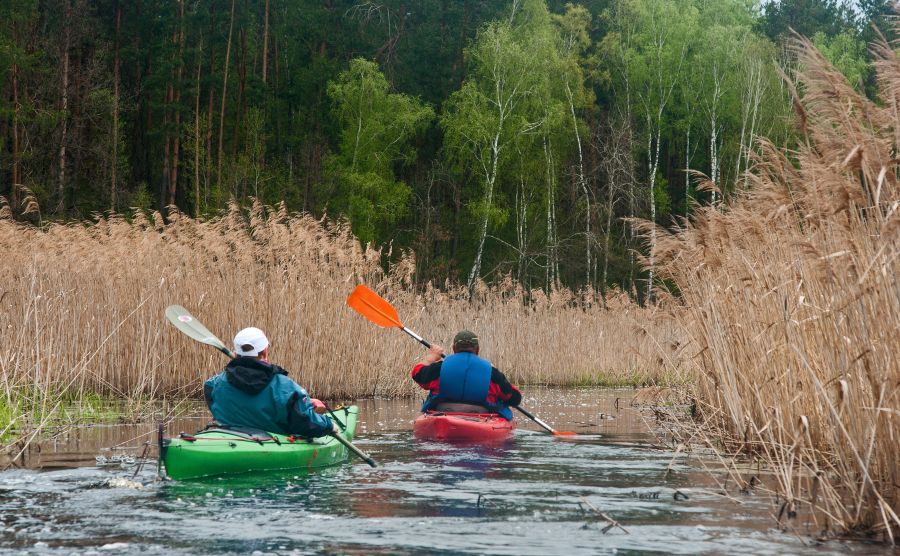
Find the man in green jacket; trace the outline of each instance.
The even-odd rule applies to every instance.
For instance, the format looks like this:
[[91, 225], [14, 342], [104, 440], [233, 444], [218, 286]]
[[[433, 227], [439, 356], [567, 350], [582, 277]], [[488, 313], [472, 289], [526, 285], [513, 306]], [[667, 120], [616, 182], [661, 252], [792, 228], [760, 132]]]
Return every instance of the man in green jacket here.
[[213, 417], [222, 425], [249, 427], [272, 433], [310, 437], [322, 437], [338, 430], [328, 417], [321, 414], [327, 410], [321, 401], [310, 398], [306, 390], [287, 376], [287, 371], [269, 362], [269, 341], [259, 328], [251, 327], [240, 330], [234, 338], [236, 358], [229, 362], [221, 373], [207, 380], [204, 385], [204, 397]]

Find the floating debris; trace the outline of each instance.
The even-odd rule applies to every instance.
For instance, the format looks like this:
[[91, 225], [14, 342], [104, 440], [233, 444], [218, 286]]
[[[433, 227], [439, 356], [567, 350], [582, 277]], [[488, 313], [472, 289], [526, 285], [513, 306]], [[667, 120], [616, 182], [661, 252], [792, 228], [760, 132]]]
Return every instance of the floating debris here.
[[480, 512], [480, 510], [489, 506], [496, 507], [496, 504], [491, 501], [485, 496], [479, 492], [476, 506]]
[[[602, 533], [605, 534], [610, 530], [617, 527], [627, 534], [631, 534], [619, 522], [600, 510], [585, 498], [581, 498], [582, 502], [608, 524], [607, 526], [602, 529]], [[578, 503], [584, 513], [584, 509], [581, 502]]]
[[128, 479], [120, 477], [115, 477], [107, 480], [107, 486], [111, 488], [127, 488], [137, 490], [143, 490], [144, 487], [142, 483]]
[[105, 468], [108, 467], [118, 467], [122, 468], [134, 466], [137, 461], [135, 457], [130, 455], [115, 455], [108, 457], [101, 455], [95, 457], [97, 467]]
[[639, 493], [635, 491], [632, 491], [627, 495], [633, 498], [637, 498], [643, 500], [654, 500], [659, 499], [660, 491], [649, 492], [645, 492]]
[[129, 548], [129, 543], [121, 542], [114, 542], [116, 543], [111, 543], [103, 545], [104, 546], [99, 547], [99, 550], [106, 551], [120, 551], [125, 550]]

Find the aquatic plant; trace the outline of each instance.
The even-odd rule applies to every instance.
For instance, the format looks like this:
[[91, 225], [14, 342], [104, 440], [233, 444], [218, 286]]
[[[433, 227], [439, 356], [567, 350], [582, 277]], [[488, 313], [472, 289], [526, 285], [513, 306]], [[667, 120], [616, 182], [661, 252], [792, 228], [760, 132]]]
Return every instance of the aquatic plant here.
[[796, 38], [792, 45], [799, 67], [794, 80], [786, 80], [792, 90], [802, 139], [794, 151], [760, 139], [747, 190], [739, 191], [729, 206], [699, 209], [695, 219], [673, 235], [659, 228], [658, 258], [666, 262], [662, 271], [677, 287], [684, 305], [676, 314], [696, 347], [698, 409], [704, 427], [725, 438], [725, 452], [749, 455], [771, 471], [779, 501], [778, 520], [787, 523], [803, 509], [810, 509], [814, 532], [871, 532], [895, 542], [900, 531], [900, 453], [898, 449], [900, 406], [900, 244], [900, 185], [896, 154], [900, 141], [900, 61], [892, 47], [883, 40], [873, 46], [880, 102], [865, 99], [807, 40]]
[[272, 343], [271, 356], [315, 395], [326, 398], [406, 395], [419, 392], [408, 373], [423, 350], [404, 335], [375, 328], [346, 306], [346, 295], [360, 282], [370, 285], [401, 309], [410, 326], [448, 346], [457, 329], [470, 328], [482, 335], [483, 353], [518, 383], [573, 384], [587, 380], [622, 383], [671, 379], [663, 364], [679, 357], [675, 328], [665, 310], [635, 306], [625, 295], [608, 294], [605, 301], [595, 292], [527, 291], [510, 279], [493, 286], [480, 283], [473, 292], [453, 286], [413, 288], [413, 255], [405, 253], [385, 270], [381, 263], [391, 254], [375, 247], [362, 247], [345, 223], [335, 223], [257, 203], [248, 208], [233, 205], [217, 218], [202, 222], [173, 211], [166, 222], [158, 213], [97, 217], [93, 223], [50, 224], [41, 228], [0, 218], [0, 242], [6, 255], [0, 271], [0, 328], [6, 332], [0, 350], [0, 376], [11, 400], [18, 385], [28, 384], [49, 396], [44, 403], [52, 408], [58, 396], [94, 392], [122, 399], [198, 397], [203, 380], [223, 368], [222, 354], [187, 339], [164, 320], [164, 308], [181, 303], [226, 341], [240, 328], [256, 324], [267, 332]]

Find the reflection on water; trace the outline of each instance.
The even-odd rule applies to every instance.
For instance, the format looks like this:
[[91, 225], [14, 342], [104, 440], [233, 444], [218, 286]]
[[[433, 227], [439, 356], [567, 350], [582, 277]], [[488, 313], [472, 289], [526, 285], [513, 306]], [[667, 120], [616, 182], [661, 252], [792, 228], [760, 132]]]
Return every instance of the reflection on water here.
[[[260, 554], [557, 554], [638, 553], [871, 553], [888, 549], [858, 544], [829, 543], [817, 546], [771, 528], [770, 500], [760, 494], [741, 495], [737, 503], [711, 493], [709, 478], [685, 457], [653, 447], [639, 414], [627, 408], [630, 391], [570, 390], [530, 392], [524, 404], [557, 428], [578, 431], [576, 439], [553, 438], [520, 418], [518, 431], [509, 443], [487, 447], [451, 445], [414, 440], [410, 426], [420, 404], [414, 400], [369, 400], [361, 404], [359, 445], [382, 464], [375, 470], [358, 461], [310, 473], [286, 472], [193, 482], [155, 482], [155, 461], [144, 467], [96, 466], [95, 455], [138, 455], [155, 433], [155, 425], [85, 428], [43, 444], [26, 454], [25, 463], [45, 470], [19, 469], [0, 473], [0, 550], [31, 553]], [[203, 415], [169, 423], [169, 434], [201, 428], [209, 418]], [[598, 510], [618, 521], [624, 529], [607, 530]], [[613, 420], [599, 419], [601, 412], [618, 416]]]

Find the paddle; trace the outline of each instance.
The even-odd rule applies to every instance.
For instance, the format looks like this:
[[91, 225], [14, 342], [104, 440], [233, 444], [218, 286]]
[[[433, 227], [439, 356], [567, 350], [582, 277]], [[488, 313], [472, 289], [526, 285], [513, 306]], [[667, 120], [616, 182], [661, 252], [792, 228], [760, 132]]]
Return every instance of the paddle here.
[[[389, 328], [399, 328], [427, 348], [432, 345], [420, 336], [403, 325], [395, 308], [387, 301], [379, 296], [373, 291], [360, 283], [348, 297], [347, 303], [354, 310], [378, 326]], [[524, 415], [552, 434], [558, 436], [565, 436], [577, 434], [569, 431], [557, 431], [541, 420], [526, 410], [518, 406], [513, 406]]]
[[[214, 347], [232, 359], [237, 356], [229, 349], [213, 334], [184, 308], [178, 305], [170, 305], [165, 312], [167, 319], [184, 334], [197, 341]], [[331, 432], [330, 435], [341, 443], [352, 452], [372, 467], [378, 466], [374, 460], [338, 433]]]

